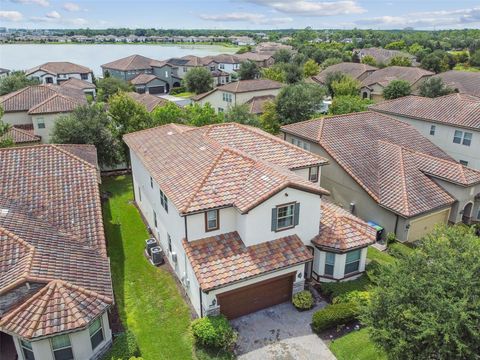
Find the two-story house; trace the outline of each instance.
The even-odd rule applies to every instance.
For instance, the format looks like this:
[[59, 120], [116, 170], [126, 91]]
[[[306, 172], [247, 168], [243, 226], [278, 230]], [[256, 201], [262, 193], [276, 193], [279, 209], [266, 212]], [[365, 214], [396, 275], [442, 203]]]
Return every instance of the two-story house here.
[[319, 186], [321, 169], [326, 163], [325, 159], [298, 148], [260, 130], [235, 123], [229, 123], [198, 128], [172, 124], [124, 135], [124, 139], [130, 150], [135, 201], [151, 230], [165, 252], [165, 256], [179, 279], [199, 316], [221, 313], [233, 318], [289, 300], [293, 293], [304, 289], [305, 278], [337, 280], [358, 276], [365, 269], [366, 247], [373, 241], [371, 234], [362, 221], [339, 237], [341, 226], [332, 225], [351, 220], [335, 214], [321, 227], [322, 196], [329, 194]]
[[463, 166], [424, 136], [411, 125], [377, 112], [362, 112], [311, 120], [283, 126], [282, 130], [285, 140], [328, 159], [330, 164], [322, 169], [321, 186], [330, 191], [333, 201], [366, 221], [371, 221], [383, 227], [385, 232], [393, 232], [400, 241], [416, 241], [429, 232], [439, 223], [469, 223], [480, 220], [480, 171]]
[[428, 98], [417, 96], [407, 96], [376, 104], [370, 107], [371, 110], [388, 115], [412, 125], [427, 138], [460, 163], [467, 166], [480, 170], [480, 97], [463, 94], [452, 94], [435, 98]]
[[475, 96], [480, 97], [480, 72], [463, 71], [453, 70], [449, 70], [451, 71], [442, 72], [431, 77], [436, 78], [440, 78], [446, 86], [450, 87], [456, 92]]
[[26, 71], [26, 77], [37, 79], [43, 84], [59, 84], [72, 78], [85, 81], [91, 83], [93, 82], [93, 71], [87, 67], [69, 62], [48, 62]]

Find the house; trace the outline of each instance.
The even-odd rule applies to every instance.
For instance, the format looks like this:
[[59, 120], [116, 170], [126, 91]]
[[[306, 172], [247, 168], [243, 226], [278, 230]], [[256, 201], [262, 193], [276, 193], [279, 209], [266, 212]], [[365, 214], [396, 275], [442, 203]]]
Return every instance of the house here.
[[153, 70], [151, 66], [153, 59], [148, 58], [141, 55], [136, 54], [101, 65], [102, 70], [104, 78], [107, 75], [127, 81], [131, 80], [140, 74], [152, 74]]
[[152, 112], [154, 110], [158, 107], [160, 107], [165, 106], [168, 102], [168, 100], [166, 100], [160, 97], [152, 95], [148, 93], [142, 93], [142, 94], [135, 92], [129, 92], [126, 94], [136, 101], [145, 106], [148, 112]]
[[456, 92], [475, 96], [480, 97], [480, 72], [473, 72], [463, 71], [451, 70], [446, 72], [445, 72], [434, 75], [433, 78], [441, 78], [446, 85], [454, 89]]
[[213, 56], [208, 56], [204, 58], [204, 62], [210, 60], [218, 64], [218, 70], [225, 72], [230, 74], [235, 73], [239, 70], [242, 60], [236, 55], [228, 54], [221, 54]]
[[240, 61], [240, 63], [246, 61], [251, 61], [256, 63], [258, 67], [263, 68], [272, 66], [275, 62], [275, 60], [271, 54], [267, 54], [250, 52], [246, 52], [241, 54], [236, 54], [236, 56]]
[[43, 84], [59, 84], [71, 78], [74, 78], [92, 83], [93, 81], [93, 74], [92, 70], [86, 67], [69, 62], [48, 62], [26, 71], [26, 77], [37, 79]]
[[4, 68], [0, 68], [0, 79], [9, 75], [10, 74], [10, 70]]
[[255, 96], [246, 102], [246, 104], [248, 107], [250, 113], [257, 115], [261, 115], [264, 111], [264, 107], [265, 103], [269, 102], [273, 102], [275, 100], [276, 96], [272, 95], [264, 95], [260, 96]]
[[212, 56], [201, 57], [190, 55], [188, 55], [181, 58], [172, 58], [165, 61], [165, 63], [169, 64], [177, 69], [176, 73], [179, 78], [183, 79], [188, 72], [192, 69], [200, 67], [208, 69], [211, 73], [213, 80], [214, 86], [218, 86], [232, 82], [231, 73], [239, 68], [238, 62], [235, 58], [231, 58], [229, 55], [223, 54], [224, 55]]
[[91, 145], [39, 145], [0, 149], [0, 335], [2, 360], [24, 359], [39, 359], [43, 360], [66, 359], [91, 360], [100, 358], [111, 345], [112, 335], [109, 323], [108, 313], [114, 302], [109, 262], [103, 228], [102, 215], [96, 160], [96, 149]]
[[43, 143], [48, 143], [58, 117], [72, 112], [75, 108], [87, 104], [87, 100], [83, 91], [77, 88], [71, 88], [67, 86], [51, 85], [34, 85], [0, 97], [0, 104], [4, 110], [2, 121], [13, 126], [28, 126], [33, 129], [33, 134], [41, 137]]
[[268, 55], [273, 55], [276, 51], [280, 50], [284, 50], [293, 51], [293, 47], [290, 45], [288, 45], [280, 43], [272, 42], [261, 42], [255, 46], [254, 52], [256, 53]]
[[273, 96], [277, 96], [284, 84], [272, 80], [262, 79], [256, 80], [242, 80], [218, 87], [208, 92], [193, 97], [192, 100], [202, 105], [210, 103], [217, 112], [227, 111], [229, 107], [244, 104], [254, 97], [270, 95]]
[[416, 61], [416, 57], [408, 53], [397, 50], [391, 50], [382, 48], [378, 48], [372, 47], [373, 48], [355, 49], [353, 50], [353, 54], [357, 54], [360, 60], [367, 56], [372, 56], [375, 60], [378, 65], [389, 65], [391, 59], [398, 56], [410, 58], [413, 67], [419, 64]]
[[387, 86], [394, 80], [403, 80], [408, 82], [411, 86], [412, 92], [416, 91], [425, 80], [434, 74], [433, 72], [414, 67], [389, 66], [375, 71], [363, 80], [361, 86], [361, 94], [362, 98], [368, 98], [373, 100], [376, 102], [383, 100], [383, 89]]
[[[234, 123], [227, 123], [197, 128], [172, 124], [124, 135], [124, 140], [130, 150], [135, 201], [155, 237], [163, 248], [165, 256], [185, 290], [197, 314], [203, 316], [221, 313], [231, 319], [289, 300], [293, 294], [304, 289], [305, 279], [311, 279], [313, 272], [324, 275], [326, 249], [317, 249], [311, 241], [319, 235], [322, 197], [328, 193], [319, 186], [320, 170], [326, 163], [324, 159], [285, 142], [258, 129]], [[349, 248], [344, 251], [334, 266], [346, 268], [348, 273], [341, 278], [359, 276], [364, 269], [366, 247], [373, 239], [367, 238], [362, 244], [363, 248], [355, 247], [351, 256]], [[328, 263], [327, 275], [332, 280], [341, 280], [332, 276], [345, 272], [339, 269], [332, 272]], [[352, 266], [345, 264], [347, 256]]]
[[388, 115], [412, 125], [423, 135], [457, 161], [464, 165], [480, 170], [480, 98], [465, 94], [452, 94], [435, 98], [428, 98], [417, 96], [407, 96], [373, 105], [370, 109], [374, 111]]
[[281, 130], [285, 140], [328, 159], [329, 165], [322, 168], [321, 186], [330, 191], [333, 201], [366, 221], [371, 221], [383, 227], [386, 232], [393, 232], [400, 241], [416, 241], [432, 230], [437, 223], [469, 223], [477, 216], [480, 206], [480, 172], [461, 165], [426, 138], [412, 126], [383, 114], [369, 111], [365, 112], [322, 118], [284, 126]]
[[363, 80], [377, 70], [378, 68], [365, 64], [356, 63], [348, 62], [344, 62], [329, 66], [323, 70], [317, 75], [311, 77], [312, 81], [321, 85], [325, 85], [329, 74], [335, 73], [339, 72], [349, 76], [359, 81]]
[[161, 94], [165, 93], [168, 83], [162, 80], [153, 74], [149, 74], [141, 73], [129, 81], [135, 87], [135, 91], [140, 94]]
[[60, 86], [68, 87], [69, 88], [80, 89], [86, 94], [84, 95], [89, 95], [93, 98], [95, 98], [96, 94], [96, 85], [93, 83], [75, 78], [71, 77], [69, 80], [61, 82]]

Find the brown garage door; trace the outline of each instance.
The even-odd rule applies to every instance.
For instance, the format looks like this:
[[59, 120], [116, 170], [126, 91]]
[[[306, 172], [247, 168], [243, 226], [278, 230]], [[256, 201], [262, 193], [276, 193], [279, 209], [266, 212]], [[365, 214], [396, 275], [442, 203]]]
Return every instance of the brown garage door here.
[[267, 280], [217, 295], [221, 313], [230, 319], [236, 318], [264, 308], [288, 301], [291, 299], [293, 280], [296, 273], [291, 273], [286, 275]]

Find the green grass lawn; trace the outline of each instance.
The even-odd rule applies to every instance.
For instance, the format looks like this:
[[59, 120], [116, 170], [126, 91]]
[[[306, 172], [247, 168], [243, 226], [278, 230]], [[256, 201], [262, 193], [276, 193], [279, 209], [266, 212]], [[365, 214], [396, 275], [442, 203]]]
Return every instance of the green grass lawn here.
[[379, 250], [375, 248], [370, 246], [371, 247], [368, 247], [367, 255], [367, 259], [371, 261], [375, 261], [379, 263], [381, 265], [389, 264], [395, 261], [395, 260], [391, 255], [386, 252], [379, 251]]
[[480, 72], [480, 68], [476, 67], [466, 66], [462, 64], [457, 64], [454, 68], [454, 70], [464, 71], [475, 72]]
[[329, 347], [338, 360], [386, 360], [387, 358], [386, 354], [380, 349], [376, 348], [369, 338], [367, 330], [365, 328], [358, 331], [354, 331], [330, 343]]
[[173, 96], [185, 98], [189, 98], [195, 95], [195, 93], [191, 92], [181, 92], [183, 93], [179, 93], [174, 95]]
[[145, 226], [137, 210], [132, 202], [132, 185], [130, 176], [103, 178], [102, 191], [109, 191], [112, 195], [109, 200], [103, 206], [105, 230], [108, 242], [108, 250], [111, 261], [112, 276], [116, 302], [123, 325], [135, 335], [142, 356], [145, 360], [176, 359], [193, 359], [193, 341], [189, 328], [191, 317], [189, 308], [180, 294], [173, 276], [168, 272], [150, 265], [143, 255], [144, 241], [148, 236]]

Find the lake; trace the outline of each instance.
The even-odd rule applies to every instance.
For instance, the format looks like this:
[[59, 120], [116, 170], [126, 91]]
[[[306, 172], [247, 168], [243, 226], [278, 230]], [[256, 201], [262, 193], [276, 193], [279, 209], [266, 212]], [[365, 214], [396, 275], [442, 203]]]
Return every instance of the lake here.
[[12, 70], [24, 70], [51, 61], [68, 61], [91, 68], [96, 75], [101, 75], [101, 65], [130, 55], [137, 54], [159, 60], [188, 55], [205, 56], [236, 52], [238, 48], [213, 45], [159, 45], [127, 44], [2, 44], [0, 47], [0, 68], [4, 68]]

